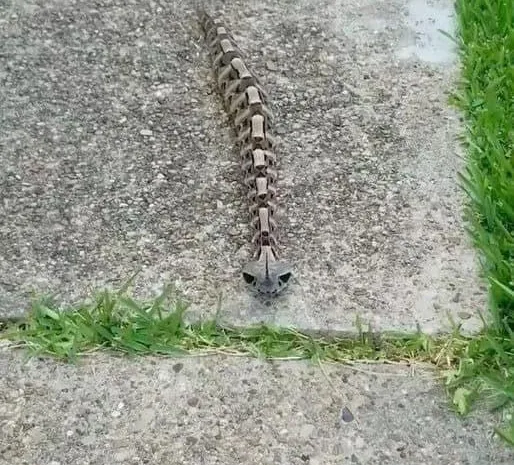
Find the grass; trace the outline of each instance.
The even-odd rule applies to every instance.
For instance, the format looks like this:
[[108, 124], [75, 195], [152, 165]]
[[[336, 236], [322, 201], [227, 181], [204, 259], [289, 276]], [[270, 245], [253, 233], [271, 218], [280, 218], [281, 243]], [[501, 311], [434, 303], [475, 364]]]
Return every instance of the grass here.
[[462, 141], [467, 152], [466, 168], [461, 177], [462, 185], [468, 195], [469, 203], [466, 213], [470, 234], [480, 255], [484, 276], [489, 285], [490, 322], [482, 334], [470, 341], [466, 356], [461, 359], [453, 384], [455, 392], [475, 399], [479, 394], [488, 395], [495, 407], [504, 409], [508, 427], [498, 432], [509, 444], [514, 444], [514, 420], [511, 415], [514, 402], [514, 3], [510, 0], [457, 0], [458, 38], [461, 60], [461, 81], [459, 90], [453, 97], [453, 101], [464, 114], [467, 126]]
[[[442, 336], [429, 336], [419, 331], [413, 333], [377, 334], [365, 331], [359, 326], [355, 337], [332, 337], [308, 335], [294, 329], [260, 325], [237, 329], [221, 324], [215, 320], [188, 324], [184, 318], [187, 305], [168, 290], [155, 299], [141, 303], [132, 298], [125, 287], [118, 292], [103, 291], [88, 302], [73, 308], [61, 308], [49, 298], [35, 301], [26, 319], [5, 326], [0, 333], [0, 339], [10, 340], [15, 346], [28, 348], [33, 355], [50, 355], [65, 361], [75, 361], [79, 357], [98, 350], [108, 350], [135, 355], [162, 355], [166, 356], [220, 354], [257, 357], [265, 359], [284, 360], [304, 359], [319, 363], [428, 363], [438, 368], [455, 410], [461, 414], [468, 412], [474, 399], [482, 393], [492, 409], [504, 408], [508, 413], [511, 400], [508, 392], [501, 391], [503, 373], [514, 354], [508, 347], [501, 348], [505, 339], [496, 337], [489, 331], [472, 337], [461, 334], [457, 327], [453, 333]], [[497, 433], [513, 444], [512, 430], [505, 416], [504, 428], [497, 428]], [[478, 365], [482, 370], [479, 378], [475, 372]]]
[[334, 338], [310, 336], [291, 328], [281, 328], [263, 324], [239, 329], [220, 324], [215, 319], [205, 322], [187, 323], [184, 318], [187, 305], [168, 291], [152, 301], [140, 302], [135, 300], [123, 289], [118, 292], [105, 291], [98, 293], [95, 299], [74, 309], [59, 308], [51, 299], [42, 299], [35, 301], [27, 318], [20, 322], [7, 325], [0, 334], [0, 338], [12, 340], [38, 354], [44, 354], [70, 361], [81, 355], [103, 348], [130, 354], [168, 355], [173, 354], [213, 354], [217, 353], [254, 356], [267, 359], [312, 359], [336, 362], [362, 360], [375, 360], [404, 361], [413, 359], [450, 365], [455, 360], [455, 356], [425, 336], [421, 332], [415, 336], [398, 334], [385, 340], [361, 330], [357, 338]]
[[459, 24], [462, 71], [460, 91], [454, 95], [454, 102], [464, 113], [467, 124], [463, 142], [468, 153], [466, 169], [462, 175], [462, 184], [470, 199], [467, 215], [470, 232], [476, 246], [481, 253], [484, 273], [490, 285], [491, 311], [495, 326], [509, 331], [514, 329], [514, 2], [507, 0], [457, 0]]
[[20, 322], [11, 324], [0, 334], [0, 338], [10, 340], [31, 350], [33, 354], [50, 355], [60, 359], [71, 361], [82, 355], [101, 349], [108, 349], [128, 354], [155, 355], [227, 354], [252, 356], [267, 359], [306, 359], [330, 362], [370, 361], [409, 362], [415, 361], [431, 363], [441, 367], [453, 368], [461, 356], [470, 339], [460, 335], [431, 338], [422, 333], [381, 336], [360, 330], [357, 337], [328, 337], [308, 335], [292, 328], [281, 328], [263, 324], [239, 329], [220, 324], [215, 320], [192, 323], [187, 323], [183, 317], [187, 306], [168, 291], [155, 299], [147, 302], [137, 302], [123, 290], [119, 292], [102, 291], [96, 298], [73, 309], [61, 309], [48, 298], [35, 301], [27, 318]]

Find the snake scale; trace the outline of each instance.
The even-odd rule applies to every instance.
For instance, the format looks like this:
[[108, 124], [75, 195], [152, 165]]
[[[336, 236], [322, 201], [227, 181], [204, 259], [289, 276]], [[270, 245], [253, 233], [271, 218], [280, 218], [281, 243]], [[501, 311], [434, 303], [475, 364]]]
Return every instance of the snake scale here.
[[211, 16], [203, 10], [198, 10], [200, 21], [211, 57], [219, 92], [223, 99], [225, 109], [234, 125], [236, 133], [237, 147], [239, 151], [244, 184], [247, 188], [247, 197], [249, 202], [250, 222], [253, 233], [252, 242], [254, 249], [254, 259], [245, 265], [242, 273], [244, 280], [249, 286], [265, 296], [276, 296], [285, 289], [292, 276], [292, 268], [290, 264], [279, 259], [276, 216], [277, 204], [277, 162], [274, 148], [274, 139], [271, 133], [272, 115], [267, 101], [268, 95], [258, 79], [245, 63], [243, 54], [234, 39], [232, 34], [220, 18]]

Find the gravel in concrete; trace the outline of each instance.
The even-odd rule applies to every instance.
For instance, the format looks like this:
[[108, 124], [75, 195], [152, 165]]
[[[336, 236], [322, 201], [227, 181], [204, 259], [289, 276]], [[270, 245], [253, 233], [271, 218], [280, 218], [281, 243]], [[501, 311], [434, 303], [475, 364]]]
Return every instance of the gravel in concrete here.
[[278, 1], [274, 0], [212, 2], [218, 5], [257, 74], [261, 76], [272, 96], [281, 165], [283, 255], [295, 264], [297, 279], [288, 295], [268, 306], [247, 295], [239, 273], [249, 254], [249, 234], [233, 136], [216, 93], [203, 40], [190, 1], [90, 0], [15, 0], [0, 5], [0, 200], [0, 313], [11, 317], [22, 312], [33, 290], [58, 293], [63, 300], [74, 301], [100, 286], [116, 286], [142, 266], [137, 292], [149, 297], [166, 282], [175, 282], [192, 303], [193, 316], [214, 313], [219, 293], [223, 293], [222, 315], [235, 324], [261, 320], [308, 329], [352, 330], [357, 313], [380, 329], [414, 329], [417, 322], [429, 333], [448, 329], [447, 312], [468, 329], [477, 328], [476, 310], [484, 308], [484, 289], [480, 287], [475, 259], [461, 225], [462, 198], [456, 183], [458, 118], [446, 104], [457, 69], [452, 43], [436, 31], [452, 27], [451, 0]]
[[73, 365], [34, 359], [24, 364], [21, 353], [2, 351], [0, 357], [0, 465], [110, 465], [114, 463], [164, 465], [194, 464], [247, 465], [334, 465], [338, 464], [383, 465], [509, 465], [514, 463], [514, 454], [491, 435], [493, 415], [483, 413], [472, 418], [460, 419], [450, 411], [432, 371], [398, 366], [357, 365], [355, 369], [339, 366], [324, 366], [324, 370], [305, 362], [282, 362], [268, 363], [242, 358], [209, 357], [176, 359], [127, 359], [96, 355]]

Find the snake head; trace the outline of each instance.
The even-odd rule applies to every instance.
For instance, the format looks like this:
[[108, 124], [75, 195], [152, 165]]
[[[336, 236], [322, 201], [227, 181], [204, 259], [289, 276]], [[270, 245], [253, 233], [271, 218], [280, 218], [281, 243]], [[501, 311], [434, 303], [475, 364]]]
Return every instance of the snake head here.
[[250, 262], [243, 268], [243, 278], [247, 284], [261, 294], [268, 296], [276, 296], [285, 289], [292, 276], [292, 268], [288, 263], [280, 261], [267, 261], [259, 260]]

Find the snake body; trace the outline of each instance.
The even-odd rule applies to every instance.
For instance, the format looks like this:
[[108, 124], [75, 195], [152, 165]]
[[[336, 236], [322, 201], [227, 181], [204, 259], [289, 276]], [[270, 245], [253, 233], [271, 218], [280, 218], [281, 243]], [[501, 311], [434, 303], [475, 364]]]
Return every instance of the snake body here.
[[232, 34], [220, 18], [211, 16], [202, 9], [199, 13], [200, 21], [211, 57], [218, 88], [224, 103], [225, 108], [235, 127], [237, 143], [243, 175], [243, 182], [247, 189], [247, 196], [249, 203], [250, 223], [253, 233], [252, 242], [254, 249], [254, 259], [245, 265], [242, 272], [243, 279], [252, 288], [262, 294], [269, 296], [277, 295], [286, 287], [292, 276], [292, 268], [288, 263], [279, 259], [277, 225], [275, 217], [276, 213], [277, 180], [276, 155], [273, 150], [274, 140], [271, 133], [272, 115], [267, 101], [268, 95], [258, 79], [245, 63], [243, 54], [234, 39]]

